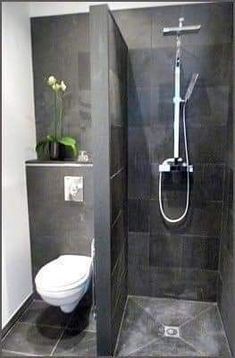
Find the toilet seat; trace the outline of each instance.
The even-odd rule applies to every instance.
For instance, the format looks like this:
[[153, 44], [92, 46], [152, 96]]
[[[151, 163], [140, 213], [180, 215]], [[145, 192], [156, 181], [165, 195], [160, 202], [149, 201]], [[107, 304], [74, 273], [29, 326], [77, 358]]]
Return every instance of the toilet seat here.
[[85, 282], [90, 274], [91, 266], [91, 257], [75, 255], [61, 255], [56, 259], [50, 262], [41, 268], [36, 276], [35, 281], [38, 290], [43, 291], [50, 293], [61, 293], [64, 291], [72, 290], [81, 285]]

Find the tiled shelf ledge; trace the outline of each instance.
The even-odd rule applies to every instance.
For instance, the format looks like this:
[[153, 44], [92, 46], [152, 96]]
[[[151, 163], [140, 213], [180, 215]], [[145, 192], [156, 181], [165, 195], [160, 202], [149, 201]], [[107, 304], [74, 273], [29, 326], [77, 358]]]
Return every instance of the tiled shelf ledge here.
[[33, 160], [29, 160], [27, 161], [26, 162], [26, 166], [46, 167], [93, 167], [93, 163], [92, 162], [88, 162], [84, 163], [85, 162], [71, 161], [47, 161]]

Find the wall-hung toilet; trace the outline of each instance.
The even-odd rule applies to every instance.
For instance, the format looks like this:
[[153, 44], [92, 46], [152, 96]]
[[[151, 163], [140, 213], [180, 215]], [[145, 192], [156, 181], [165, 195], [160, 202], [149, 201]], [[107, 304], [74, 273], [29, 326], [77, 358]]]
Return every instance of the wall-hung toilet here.
[[72, 312], [88, 289], [92, 273], [92, 258], [88, 256], [72, 255], [61, 255], [56, 259], [46, 264], [40, 269], [35, 278], [36, 289], [43, 300], [52, 305], [60, 307], [62, 311], [67, 313]]

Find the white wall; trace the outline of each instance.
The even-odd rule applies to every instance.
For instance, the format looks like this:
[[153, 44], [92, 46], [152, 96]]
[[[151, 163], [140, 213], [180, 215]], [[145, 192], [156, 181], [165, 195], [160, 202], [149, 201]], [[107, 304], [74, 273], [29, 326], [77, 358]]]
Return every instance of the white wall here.
[[3, 2], [2, 7], [2, 51], [3, 55], [2, 64], [2, 126], [3, 158], [2, 214], [2, 328], [32, 292], [31, 265], [28, 214], [27, 199], [26, 195], [25, 160], [34, 158], [35, 136], [35, 127], [33, 97], [33, 82], [31, 52], [31, 42], [29, 12], [28, 2]]
[[120, 2], [93, 2], [80, 1], [76, 2], [30, 2], [30, 16], [35, 17], [66, 14], [89, 12], [89, 6], [91, 5], [108, 4], [111, 10], [125, 9], [136, 8], [153, 7], [158, 6], [167, 6], [184, 4], [201, 3], [199, 2], [169, 2], [165, 1], [157, 2], [124, 2], [126, 1]]

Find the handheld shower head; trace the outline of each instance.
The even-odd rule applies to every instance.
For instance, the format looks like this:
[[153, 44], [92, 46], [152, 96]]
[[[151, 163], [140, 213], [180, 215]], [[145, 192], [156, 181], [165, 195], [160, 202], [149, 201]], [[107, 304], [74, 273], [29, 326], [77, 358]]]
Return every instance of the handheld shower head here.
[[195, 75], [195, 72], [192, 76], [191, 80], [187, 89], [184, 100], [186, 103], [189, 100], [192, 94], [194, 88], [196, 84], [197, 80], [199, 76], [199, 75], [197, 72]]

